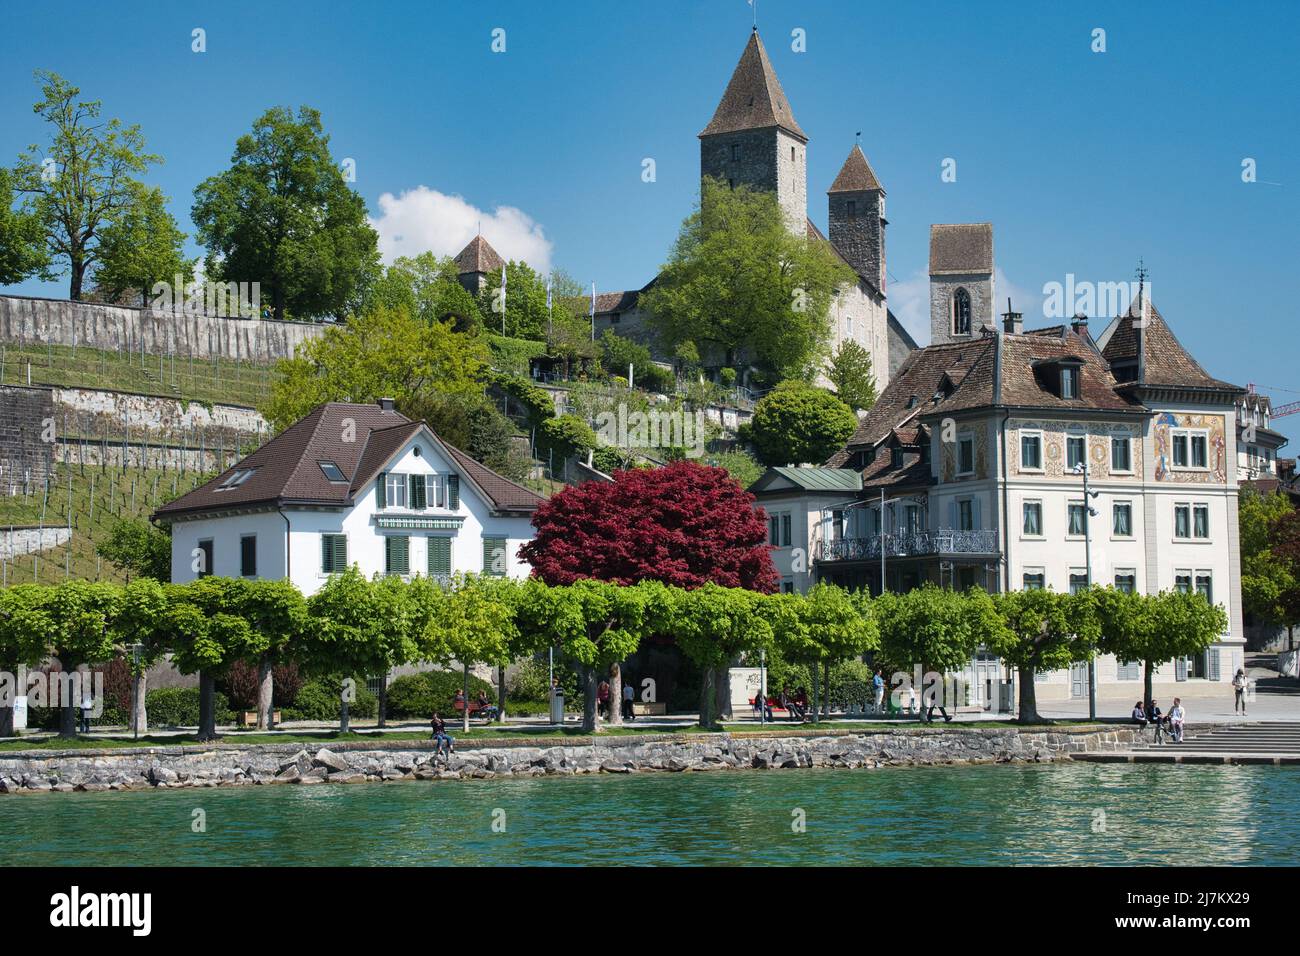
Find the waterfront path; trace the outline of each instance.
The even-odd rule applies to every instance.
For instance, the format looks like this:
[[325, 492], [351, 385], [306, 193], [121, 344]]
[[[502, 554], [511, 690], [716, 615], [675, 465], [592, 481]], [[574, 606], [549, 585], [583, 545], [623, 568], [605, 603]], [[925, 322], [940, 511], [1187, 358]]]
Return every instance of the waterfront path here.
[[1249, 763], [1300, 764], [1300, 722], [1277, 721], [1273, 722], [1258, 722], [1233, 726], [1211, 726], [1186, 735], [1181, 742], [1153, 743], [1151, 730], [1144, 732], [1144, 741], [1128, 750], [1108, 753], [1090, 753], [1073, 755], [1075, 759], [1109, 762], [1211, 763]]

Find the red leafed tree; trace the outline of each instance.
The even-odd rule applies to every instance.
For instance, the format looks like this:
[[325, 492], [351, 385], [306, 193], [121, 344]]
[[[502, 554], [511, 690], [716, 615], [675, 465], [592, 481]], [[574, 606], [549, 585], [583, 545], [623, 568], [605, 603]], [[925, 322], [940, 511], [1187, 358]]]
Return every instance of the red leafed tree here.
[[780, 581], [766, 544], [766, 516], [751, 496], [722, 468], [705, 466], [686, 460], [658, 468], [616, 472], [613, 483], [589, 482], [562, 490], [539, 508], [532, 521], [537, 535], [519, 552], [546, 584], [563, 585], [586, 577], [625, 585], [650, 578], [683, 588], [695, 588], [707, 582], [765, 592], [775, 591]]

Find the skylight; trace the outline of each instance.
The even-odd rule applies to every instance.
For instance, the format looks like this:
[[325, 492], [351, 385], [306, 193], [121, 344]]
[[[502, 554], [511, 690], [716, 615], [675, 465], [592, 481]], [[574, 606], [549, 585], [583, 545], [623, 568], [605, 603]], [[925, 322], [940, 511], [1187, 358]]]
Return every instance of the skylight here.
[[217, 490], [225, 490], [233, 488], [243, 484], [254, 474], [256, 468], [250, 468], [246, 469], [237, 469], [230, 474], [221, 484]]
[[332, 482], [337, 482], [346, 481], [345, 477], [335, 462], [331, 461], [319, 461], [318, 464], [326, 478]]

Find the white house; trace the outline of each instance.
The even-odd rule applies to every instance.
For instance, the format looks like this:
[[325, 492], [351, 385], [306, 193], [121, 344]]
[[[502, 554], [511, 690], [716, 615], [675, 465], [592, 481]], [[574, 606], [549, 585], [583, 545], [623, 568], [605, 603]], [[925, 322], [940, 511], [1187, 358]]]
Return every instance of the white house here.
[[531, 518], [543, 498], [501, 476], [440, 439], [424, 422], [412, 421], [396, 411], [390, 398], [375, 404], [325, 403], [216, 478], [158, 509], [153, 520], [172, 526], [172, 581], [185, 582], [207, 574], [235, 577], [289, 579], [305, 594], [314, 593], [331, 574], [354, 564], [367, 578], [377, 574], [446, 576], [457, 571], [525, 578], [530, 569], [517, 557], [520, 546], [532, 538]]

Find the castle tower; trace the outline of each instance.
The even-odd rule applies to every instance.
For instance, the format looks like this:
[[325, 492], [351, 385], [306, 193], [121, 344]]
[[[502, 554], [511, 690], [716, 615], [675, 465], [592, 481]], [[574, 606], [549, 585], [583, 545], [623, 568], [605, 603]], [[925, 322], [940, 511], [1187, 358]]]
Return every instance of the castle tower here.
[[807, 183], [806, 150], [808, 139], [796, 121], [759, 36], [755, 28], [710, 123], [701, 131], [701, 174], [734, 186], [740, 185], [775, 192], [790, 230], [799, 235], [807, 234]]
[[458, 280], [462, 286], [473, 295], [479, 294], [484, 287], [489, 284], [489, 276], [499, 275], [504, 262], [501, 257], [482, 235], [478, 235], [455, 257], [454, 262], [458, 272]]
[[885, 256], [885, 192], [860, 147], [855, 144], [828, 193], [829, 240], [858, 274], [874, 284], [878, 291], [884, 292], [886, 267]]
[[933, 224], [930, 233], [930, 287], [931, 345], [966, 340], [980, 335], [982, 329], [995, 327], [993, 230], [991, 222], [965, 224]]

